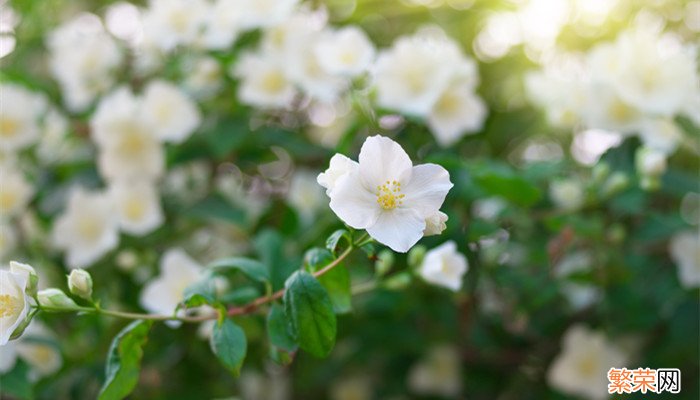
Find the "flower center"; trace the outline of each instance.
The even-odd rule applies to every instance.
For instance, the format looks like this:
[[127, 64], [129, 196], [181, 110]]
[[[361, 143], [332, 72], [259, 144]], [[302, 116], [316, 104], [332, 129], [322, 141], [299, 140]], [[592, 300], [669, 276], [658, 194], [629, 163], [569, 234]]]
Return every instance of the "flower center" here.
[[137, 198], [129, 198], [125, 203], [125, 208], [124, 210], [127, 217], [132, 220], [139, 220], [143, 218], [146, 212], [145, 204]]
[[401, 194], [401, 183], [396, 181], [389, 181], [387, 180], [385, 184], [377, 186], [377, 190], [376, 192], [377, 198], [377, 202], [382, 208], [386, 210], [390, 210], [395, 208], [403, 203], [404, 194]]
[[19, 122], [11, 118], [7, 117], [0, 117], [0, 137], [8, 139], [14, 137], [18, 131], [20, 126]]
[[0, 295], [0, 318], [11, 317], [19, 314], [20, 310], [22, 309], [23, 305], [19, 298], [12, 296], [8, 294], [3, 294], [5, 295]]
[[262, 89], [266, 92], [273, 94], [281, 92], [285, 87], [286, 83], [285, 79], [282, 74], [276, 71], [271, 71], [264, 76], [261, 83]]

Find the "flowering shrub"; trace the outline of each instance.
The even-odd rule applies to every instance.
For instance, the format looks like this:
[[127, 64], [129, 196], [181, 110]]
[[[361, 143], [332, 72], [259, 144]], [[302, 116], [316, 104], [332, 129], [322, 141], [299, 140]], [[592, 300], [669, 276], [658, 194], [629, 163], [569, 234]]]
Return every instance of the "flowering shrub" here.
[[700, 82], [697, 51], [700, 5], [697, 1], [567, 0], [492, 1], [448, 0], [403, 1], [177, 0], [72, 2], [52, 0], [3, 2], [0, 20], [0, 281], [0, 392], [9, 398], [243, 398], [247, 399], [498, 398], [607, 398], [610, 369], [677, 368], [682, 374], [680, 397], [698, 398], [698, 288], [700, 284], [700, 156]]

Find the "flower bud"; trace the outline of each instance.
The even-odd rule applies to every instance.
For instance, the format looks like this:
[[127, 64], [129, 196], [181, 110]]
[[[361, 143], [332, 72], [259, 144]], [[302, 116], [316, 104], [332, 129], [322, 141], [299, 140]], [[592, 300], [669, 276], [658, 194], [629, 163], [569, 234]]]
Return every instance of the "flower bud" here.
[[442, 233], [446, 228], [446, 221], [448, 220], [448, 216], [442, 212], [438, 211], [425, 219], [426, 226], [423, 232], [424, 236], [438, 235]]
[[407, 260], [408, 264], [411, 268], [418, 268], [422, 262], [427, 250], [425, 246], [419, 245], [412, 248], [409, 252]]
[[86, 300], [91, 300], [92, 294], [92, 279], [89, 273], [82, 269], [75, 269], [71, 271], [68, 277], [68, 286], [69, 290], [72, 294], [80, 297]]
[[614, 172], [610, 177], [603, 186], [602, 191], [603, 196], [607, 197], [612, 196], [626, 189], [629, 185], [629, 179], [625, 173], [621, 172]]
[[10, 271], [14, 273], [27, 276], [27, 284], [25, 288], [25, 292], [32, 297], [36, 294], [38, 282], [38, 276], [34, 268], [27, 264], [20, 263], [15, 261], [10, 261]]
[[38, 299], [40, 307], [57, 308], [77, 308], [77, 304], [62, 291], [56, 288], [48, 288], [50, 289], [45, 289], [38, 292]]
[[375, 276], [382, 276], [389, 272], [393, 265], [395, 257], [393, 252], [385, 249], [380, 252], [377, 257], [377, 260], [375, 264]]

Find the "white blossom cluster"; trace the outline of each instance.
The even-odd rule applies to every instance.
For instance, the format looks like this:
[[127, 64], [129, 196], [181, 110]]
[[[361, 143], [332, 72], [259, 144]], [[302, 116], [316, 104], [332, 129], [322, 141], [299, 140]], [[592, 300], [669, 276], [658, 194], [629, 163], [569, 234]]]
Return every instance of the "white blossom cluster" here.
[[685, 143], [681, 128], [674, 121], [674, 117], [681, 115], [687, 117], [696, 124], [700, 124], [700, 79], [698, 75], [696, 58], [697, 46], [683, 42], [671, 33], [665, 33], [653, 27], [636, 26], [620, 33], [614, 41], [601, 43], [581, 55], [561, 55], [555, 62], [548, 64], [541, 70], [527, 74], [525, 81], [528, 96], [537, 105], [544, 109], [548, 122], [554, 126], [565, 128], [584, 128], [611, 131], [623, 136], [638, 135], [645, 147], [638, 155], [638, 169], [641, 176], [654, 177], [665, 171], [665, 158]]

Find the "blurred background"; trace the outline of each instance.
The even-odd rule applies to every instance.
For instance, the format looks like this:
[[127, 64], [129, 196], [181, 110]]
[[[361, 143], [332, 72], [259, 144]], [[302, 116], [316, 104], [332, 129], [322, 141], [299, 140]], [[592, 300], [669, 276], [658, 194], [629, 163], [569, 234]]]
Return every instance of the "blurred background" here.
[[[346, 264], [352, 279], [352, 309], [339, 316], [337, 345], [326, 360], [299, 352], [287, 361], [268, 343], [264, 313], [237, 318], [248, 337], [248, 354], [240, 377], [232, 377], [211, 354], [206, 325], [153, 326], [133, 399], [606, 399], [609, 367], [679, 368], [682, 374], [681, 392], [673, 398], [699, 398], [700, 202], [700, 93], [696, 53], [700, 37], [700, 1], [675, 0], [383, 0], [164, 2], [2, 0], [0, 19], [0, 261], [19, 260], [37, 268], [41, 287], [63, 287], [70, 267], [91, 268], [96, 296], [109, 309], [143, 310], [142, 289], [158, 276], [164, 253], [177, 247], [201, 267], [223, 257], [243, 255], [260, 260], [271, 270], [275, 290], [303, 263], [306, 250], [323, 246], [327, 236], [341, 226], [316, 178], [336, 152], [355, 159], [367, 135], [387, 135], [401, 144], [415, 163], [434, 162], [448, 168], [454, 185], [442, 209], [450, 218], [442, 235], [423, 239], [410, 255], [391, 253], [379, 244], [371, 253], [354, 253]], [[103, 317], [42, 314], [23, 338], [0, 351], [2, 399], [95, 399], [104, 378], [104, 365], [110, 342], [126, 321]], [[389, 100], [395, 77], [414, 61], [393, 54], [402, 38], [416, 35], [460, 49], [471, 103], [460, 103], [444, 121], [436, 104], [427, 112], [411, 112], [399, 101]], [[287, 43], [316, 24], [319, 31], [358, 27], [372, 43], [371, 62], [352, 77], [318, 76], [296, 63], [333, 55]], [[77, 200], [76, 189], [123, 199], [121, 213], [151, 214], [150, 222], [123, 223], [99, 245], [61, 228], [84, 215], [101, 222], [105, 214], [94, 202]], [[421, 252], [453, 239], [470, 264], [456, 293], [419, 278]], [[220, 297], [242, 304], [263, 293], [260, 287], [236, 275], [222, 285]], [[456, 62], [436, 56], [414, 84], [433, 88], [442, 68]], [[109, 134], [117, 125], [125, 132], [158, 132], [155, 139], [111, 144]], [[157, 123], [123, 129], [151, 106]], [[128, 88], [134, 100], [117, 100], [117, 88]], [[174, 91], [152, 89], [154, 81], [166, 81]], [[260, 75], [281, 68], [281, 81]], [[176, 115], [158, 117], [161, 105]], [[286, 47], [272, 57], [268, 46]], [[107, 231], [105, 221], [92, 228]]]

